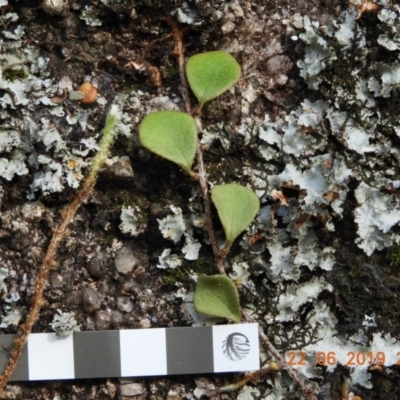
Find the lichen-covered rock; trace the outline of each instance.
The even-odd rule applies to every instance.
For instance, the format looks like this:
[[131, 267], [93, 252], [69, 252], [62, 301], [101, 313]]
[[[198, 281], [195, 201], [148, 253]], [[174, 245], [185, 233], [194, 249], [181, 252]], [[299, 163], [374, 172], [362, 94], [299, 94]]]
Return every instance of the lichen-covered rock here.
[[140, 261], [136, 255], [133, 249], [128, 246], [124, 246], [116, 253], [115, 262], [115, 267], [118, 272], [122, 274], [128, 274], [132, 272], [136, 267], [140, 265]]
[[129, 297], [123, 296], [125, 297], [118, 297], [117, 302], [117, 306], [119, 310], [119, 311], [128, 313], [132, 311], [133, 309], [133, 304]]
[[129, 156], [122, 156], [120, 157], [115, 157], [108, 159], [105, 163], [105, 173], [109, 174], [111, 178], [115, 179], [124, 180], [132, 180], [134, 177], [132, 166]]
[[125, 383], [120, 385], [120, 394], [121, 396], [132, 397], [144, 394], [146, 390], [143, 384], [141, 383]]
[[96, 330], [97, 330], [101, 331], [110, 329], [111, 325], [111, 314], [109, 310], [99, 310], [95, 312], [95, 322]]
[[87, 265], [87, 267], [90, 273], [95, 276], [99, 276], [106, 272], [106, 263], [109, 257], [110, 256], [106, 253], [104, 252], [100, 252], [90, 259]]
[[93, 289], [89, 287], [82, 288], [82, 292], [83, 306], [86, 312], [91, 313], [95, 311], [100, 309], [101, 305], [101, 298], [97, 292]]
[[24, 204], [22, 208], [21, 209], [21, 214], [22, 218], [29, 222], [36, 221], [40, 220], [42, 216], [45, 211], [45, 206], [39, 201], [35, 202], [31, 202]]

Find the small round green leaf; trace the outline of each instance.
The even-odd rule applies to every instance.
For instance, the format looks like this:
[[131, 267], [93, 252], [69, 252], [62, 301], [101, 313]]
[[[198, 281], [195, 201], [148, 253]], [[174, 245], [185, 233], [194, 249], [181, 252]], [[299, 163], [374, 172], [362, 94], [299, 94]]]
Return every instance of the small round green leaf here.
[[142, 145], [149, 150], [162, 157], [177, 164], [190, 173], [191, 168], [196, 154], [197, 138], [197, 129], [195, 121], [189, 114], [177, 111], [160, 111], [147, 115], [142, 121], [139, 127], [139, 139]]
[[240, 65], [237, 62], [229, 53], [222, 51], [213, 51], [195, 55], [189, 58], [186, 65], [186, 73], [189, 84], [199, 103], [200, 110], [206, 102], [215, 98], [233, 86], [239, 80], [241, 73]]
[[208, 315], [227, 319], [239, 323], [240, 321], [240, 308], [238, 291], [231, 279], [223, 275], [218, 275], [212, 276], [200, 275], [198, 278], [194, 298], [194, 305], [197, 312]]
[[214, 186], [211, 191], [211, 198], [216, 208], [225, 233], [227, 245], [228, 250], [239, 234], [245, 230], [251, 223], [259, 210], [260, 204], [258, 197], [253, 191], [243, 186], [232, 183], [233, 184], [218, 185]]

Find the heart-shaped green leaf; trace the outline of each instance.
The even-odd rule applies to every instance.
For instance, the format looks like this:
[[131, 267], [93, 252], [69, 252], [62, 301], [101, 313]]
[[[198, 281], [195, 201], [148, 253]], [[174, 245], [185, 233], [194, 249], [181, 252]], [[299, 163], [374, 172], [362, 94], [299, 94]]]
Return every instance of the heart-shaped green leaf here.
[[239, 323], [240, 321], [240, 310], [239, 297], [237, 289], [233, 282], [227, 276], [221, 275], [210, 276], [201, 275], [198, 278], [194, 298], [194, 305], [197, 312], [212, 316], [224, 318]]
[[159, 111], [148, 115], [144, 118], [139, 127], [139, 138], [142, 145], [149, 150], [162, 157], [177, 164], [187, 171], [189, 174], [196, 154], [197, 138], [197, 129], [195, 121], [189, 114], [177, 111]]
[[189, 84], [199, 103], [200, 110], [206, 102], [215, 98], [220, 95], [231, 87], [239, 80], [241, 73], [240, 67], [236, 60], [229, 53], [222, 51], [213, 51], [195, 55], [189, 58], [186, 65], [186, 73]]
[[233, 184], [218, 185], [214, 186], [211, 191], [211, 198], [216, 208], [226, 236], [226, 250], [228, 250], [237, 236], [247, 228], [253, 220], [259, 210], [260, 204], [258, 197], [253, 191], [243, 186], [232, 183]]

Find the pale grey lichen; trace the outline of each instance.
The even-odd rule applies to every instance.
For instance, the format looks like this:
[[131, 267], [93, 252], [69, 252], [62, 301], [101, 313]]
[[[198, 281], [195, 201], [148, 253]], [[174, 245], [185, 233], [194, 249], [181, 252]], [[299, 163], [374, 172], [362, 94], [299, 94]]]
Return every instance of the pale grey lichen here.
[[17, 308], [16, 307], [14, 303], [10, 304], [12, 305], [6, 305], [3, 307], [4, 311], [4, 315], [1, 318], [0, 328], [6, 328], [12, 325], [17, 326], [18, 326], [19, 323], [22, 317], [22, 315], [21, 311]]
[[[184, 2], [181, 7], [174, 11], [170, 13], [178, 18], [179, 22], [187, 24], [192, 25], [196, 22], [197, 14], [197, 12], [189, 7], [188, 3]], [[197, 21], [196, 25], [198, 25], [202, 22], [198, 21]]]
[[376, 318], [375, 314], [370, 315], [372, 316], [366, 315], [364, 316], [364, 320], [362, 324], [366, 330], [367, 329], [377, 327]]
[[[237, 395], [237, 400], [252, 400], [255, 398], [260, 398], [261, 395], [260, 390], [255, 387], [246, 385], [239, 391], [238, 397]], [[273, 400], [274, 398], [270, 396], [271, 394], [268, 395], [268, 400]], [[277, 395], [280, 396], [279, 389], [276, 389]], [[275, 397], [276, 400], [277, 399], [281, 397], [279, 397]]]
[[158, 221], [160, 230], [164, 238], [171, 240], [176, 243], [180, 240], [186, 229], [186, 226], [183, 218], [182, 211], [179, 207], [169, 206], [174, 215], [169, 215], [163, 219]]
[[182, 253], [184, 254], [184, 258], [192, 261], [197, 260], [199, 255], [199, 251], [201, 247], [201, 244], [196, 240], [192, 237], [191, 233], [187, 233], [185, 237], [185, 244], [182, 249]]
[[387, 31], [379, 36], [377, 40], [380, 45], [384, 47], [390, 51], [399, 50], [400, 48], [400, 22], [398, 16], [395, 12], [385, 8], [383, 8], [378, 14], [378, 18], [386, 25]]
[[[180, 208], [171, 205], [170, 208], [174, 215], [169, 215], [162, 220], [158, 219], [159, 228], [164, 238], [171, 240], [175, 243], [177, 243], [181, 240], [182, 236], [185, 236], [185, 243], [182, 249], [182, 252], [187, 260], [197, 260], [199, 251], [201, 246], [199, 242], [193, 238], [192, 225], [189, 220], [184, 218]], [[165, 265], [162, 263], [160, 259], [160, 265]]]
[[69, 2], [64, 0], [43, 0], [41, 4], [41, 8], [47, 13], [51, 15], [62, 15], [66, 13], [69, 7]]
[[90, 6], [85, 6], [85, 9], [81, 12], [80, 19], [84, 20], [87, 25], [90, 26], [94, 27], [95, 26], [100, 26], [102, 25], [102, 21], [94, 15], [92, 11]]
[[6, 278], [8, 274], [8, 269], [1, 267], [0, 270], [0, 293], [7, 292], [7, 287], [4, 281]]
[[[291, 204], [288, 221], [290, 230], [291, 221], [300, 220], [307, 214], [323, 220], [328, 230], [334, 230], [332, 218], [340, 218], [343, 213], [343, 204], [349, 191], [347, 184], [350, 180], [359, 182], [365, 194], [361, 199], [361, 189], [355, 192], [359, 204], [355, 212], [358, 229], [358, 244], [369, 256], [376, 249], [382, 249], [400, 241], [399, 236], [390, 229], [399, 222], [396, 211], [400, 205], [390, 194], [380, 189], [391, 186], [397, 189], [399, 178], [395, 173], [400, 157], [400, 151], [393, 140], [400, 130], [400, 126], [387, 108], [376, 109], [381, 99], [392, 97], [397, 98], [400, 85], [400, 64], [398, 60], [390, 64], [379, 61], [372, 63], [367, 62], [369, 51], [363, 30], [355, 23], [355, 13], [345, 12], [339, 21], [328, 27], [310, 21], [308, 17], [304, 18], [305, 32], [298, 36], [305, 45], [305, 59], [298, 62], [301, 74], [311, 90], [318, 90], [322, 84], [330, 88], [323, 99], [312, 102], [305, 98], [300, 107], [281, 120], [271, 121], [267, 115], [262, 123], [256, 126], [250, 119], [238, 130], [251, 145], [257, 135], [263, 142], [257, 147], [272, 172], [276, 167], [272, 162], [280, 155], [285, 162], [285, 169], [278, 174], [270, 173], [267, 178], [268, 184], [267, 195], [284, 187], [299, 191], [299, 199]], [[382, 22], [381, 31], [391, 32], [400, 20], [396, 12], [383, 8], [378, 15]], [[265, 187], [257, 180], [254, 168], [250, 174], [254, 186], [261, 191]], [[366, 204], [365, 198], [377, 197], [381, 200]], [[338, 144], [343, 148], [341, 152], [331, 150]], [[372, 217], [375, 213], [379, 215], [378, 221]], [[302, 260], [307, 263], [310, 254]]]
[[0, 291], [1, 297], [4, 301], [3, 308], [3, 312], [1, 317], [0, 328], [6, 328], [12, 325], [17, 326], [22, 316], [22, 314], [16, 303], [19, 301], [20, 297], [19, 293], [11, 289], [10, 292], [4, 280], [8, 277], [10, 272], [8, 268], [0, 267]]
[[[299, 107], [287, 115], [273, 119], [267, 115], [261, 123], [247, 117], [238, 130], [245, 145], [258, 152], [264, 161], [243, 169], [244, 174], [264, 203], [255, 223], [256, 231], [261, 232], [267, 257], [263, 260], [261, 252], [252, 261], [265, 271], [267, 278], [277, 286], [272, 299], [273, 318], [265, 317], [275, 334], [275, 344], [284, 349], [291, 348], [303, 350], [309, 358], [308, 367], [298, 368], [300, 375], [310, 378], [321, 376], [321, 369], [314, 365], [317, 352], [335, 352], [338, 361], [328, 369], [333, 372], [338, 363], [346, 366], [348, 351], [376, 352], [378, 343], [393, 354], [399, 351], [400, 345], [385, 333], [385, 328], [366, 316], [363, 326], [365, 330], [373, 327], [379, 332], [369, 341], [363, 331], [356, 332], [350, 337], [339, 336], [337, 329], [337, 320], [325, 302], [318, 299], [323, 291], [333, 291], [334, 287], [323, 278], [315, 277], [304, 281], [304, 267], [308, 270], [331, 270], [335, 263], [335, 249], [329, 246], [316, 234], [315, 227], [330, 232], [336, 231], [336, 223], [344, 217], [351, 218], [356, 230], [355, 242], [369, 257], [374, 251], [385, 249], [399, 242], [400, 202], [397, 193], [400, 187], [398, 168], [400, 157], [398, 142], [400, 131], [397, 108], [400, 90], [399, 12], [383, 7], [378, 15], [377, 40], [366, 40], [366, 29], [355, 20], [356, 13], [346, 12], [329, 26], [309, 21], [308, 17], [303, 18], [305, 32], [295, 38], [304, 45], [304, 58], [297, 63], [301, 74], [313, 94], [311, 99], [303, 99]], [[366, 364], [353, 367], [350, 382], [371, 388], [370, 375]], [[306, 325], [300, 318], [306, 304], [308, 309]], [[220, 134], [213, 132], [213, 140], [224, 139], [225, 135], [220, 129]], [[249, 242], [243, 238], [240, 244], [246, 249], [251, 249]], [[390, 366], [396, 363], [395, 359], [385, 360], [385, 365]], [[388, 51], [392, 53], [387, 57], [379, 57]], [[289, 333], [285, 323], [292, 323]]]
[[133, 237], [137, 237], [139, 234], [144, 232], [147, 226], [147, 224], [143, 215], [143, 211], [137, 206], [133, 207], [129, 206], [127, 207], [122, 207], [121, 211], [120, 220], [121, 218], [121, 223], [119, 227], [122, 233], [127, 234]]
[[229, 274], [230, 278], [234, 280], [236, 285], [246, 285], [246, 286], [250, 285], [249, 276], [250, 278], [249, 266], [247, 263], [243, 262], [234, 262], [232, 265], [232, 272]]
[[169, 268], [174, 269], [182, 265], [182, 261], [177, 255], [173, 254], [171, 254], [171, 249], [164, 249], [162, 253], [158, 258], [159, 262], [157, 266], [158, 268], [163, 269], [167, 269]]
[[288, 321], [293, 319], [298, 312], [300, 307], [306, 303], [311, 302], [318, 297], [319, 294], [324, 290], [332, 291], [333, 289], [332, 285], [326, 282], [324, 278], [318, 278], [316, 277], [305, 283], [298, 285], [290, 285], [286, 287], [286, 291], [279, 296], [277, 307], [279, 313], [276, 317], [276, 321]]
[[311, 88], [317, 90], [321, 80], [318, 76], [320, 72], [326, 68], [326, 59], [332, 60], [336, 58], [334, 50], [328, 46], [327, 40], [317, 34], [317, 29], [319, 29], [319, 23], [316, 22], [312, 23], [308, 17], [304, 17], [304, 21], [305, 33], [300, 34], [300, 38], [307, 44], [306, 53], [304, 60], [300, 60], [297, 64], [300, 69], [300, 75], [307, 81]]
[[[48, 60], [42, 57], [37, 49], [31, 46], [23, 45], [23, 27], [13, 27], [19, 16], [15, 13], [7, 13], [1, 17], [12, 29], [8, 31], [3, 31], [0, 40], [0, 119], [2, 127], [0, 134], [0, 177], [10, 181], [17, 175], [26, 175], [31, 173], [33, 177], [28, 198], [33, 200], [37, 191], [46, 194], [63, 191], [66, 186], [77, 188], [83, 178], [85, 169], [90, 163], [89, 157], [96, 151], [99, 134], [90, 122], [90, 112], [74, 103], [74, 112], [67, 114], [64, 108], [52, 100], [63, 90], [70, 90], [73, 84], [68, 77], [63, 76], [59, 82], [49, 76], [49, 72], [47, 68]], [[118, 133], [127, 136], [131, 135], [132, 129], [130, 116], [123, 111], [118, 127]], [[85, 137], [73, 140], [67, 139], [74, 125], [78, 125]], [[123, 104], [127, 96], [123, 94], [116, 100]], [[105, 109], [106, 105], [99, 100], [98, 104]]]
[[[356, 210], [355, 215], [355, 220], [358, 226], [358, 231], [359, 237], [356, 241], [362, 249], [370, 256], [374, 250], [381, 250], [400, 242], [400, 234], [390, 233], [391, 228], [398, 224], [400, 220], [400, 213], [398, 204], [389, 196], [384, 194], [377, 188], [372, 188], [362, 181], [355, 193], [359, 206]], [[400, 187], [400, 180], [394, 183], [396, 189]]]
[[79, 332], [81, 329], [81, 325], [79, 325], [75, 318], [75, 312], [62, 312], [61, 310], [57, 310], [57, 312], [54, 316], [52, 322], [49, 324], [56, 334], [58, 336], [64, 337], [69, 336], [75, 332]]

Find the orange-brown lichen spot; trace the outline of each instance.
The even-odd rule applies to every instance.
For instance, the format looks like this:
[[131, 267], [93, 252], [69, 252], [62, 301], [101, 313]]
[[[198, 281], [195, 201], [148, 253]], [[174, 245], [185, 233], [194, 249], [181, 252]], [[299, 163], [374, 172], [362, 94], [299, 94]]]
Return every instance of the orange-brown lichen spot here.
[[363, 4], [359, 7], [358, 13], [355, 19], [356, 20], [360, 19], [364, 13], [375, 13], [379, 11], [380, 7], [379, 5], [368, 0], [365, 0]]
[[93, 84], [89, 82], [85, 82], [79, 87], [78, 91], [83, 93], [84, 97], [80, 102], [84, 104], [90, 104], [96, 101], [98, 93], [97, 89]]

